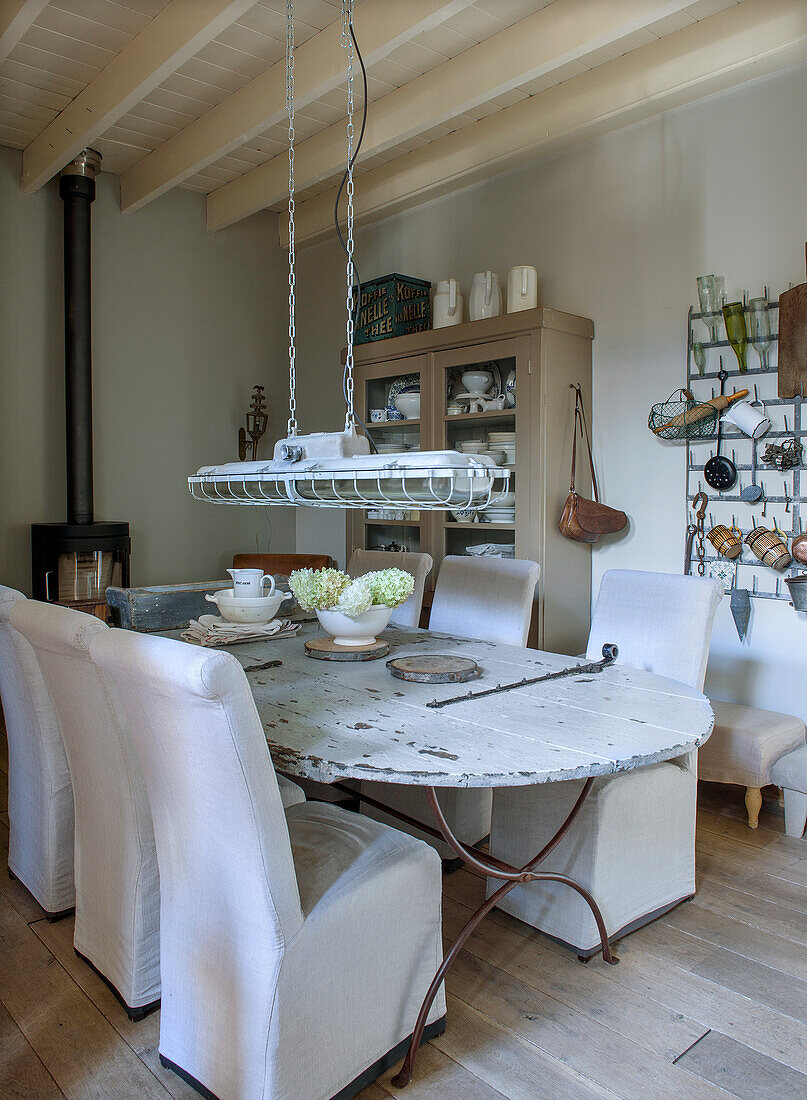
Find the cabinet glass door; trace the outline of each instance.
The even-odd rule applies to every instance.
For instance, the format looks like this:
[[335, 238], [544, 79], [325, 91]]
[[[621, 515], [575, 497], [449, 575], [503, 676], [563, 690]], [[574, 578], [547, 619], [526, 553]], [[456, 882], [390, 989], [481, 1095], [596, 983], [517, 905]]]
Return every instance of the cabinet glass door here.
[[[427, 432], [423, 428], [431, 423], [431, 395], [427, 370], [429, 356], [421, 355], [356, 368], [356, 410], [366, 427], [368, 435], [378, 452], [391, 454], [428, 448]], [[426, 514], [412, 507], [370, 509], [354, 512], [352, 522], [352, 546], [378, 550], [420, 552], [427, 549], [425, 536]]]
[[434, 446], [489, 457], [500, 467], [510, 471], [510, 483], [506, 495], [480, 512], [462, 511], [438, 513], [434, 530], [435, 549], [439, 558], [447, 554], [471, 555], [518, 556], [518, 528], [526, 521], [527, 487], [522, 485], [529, 463], [524, 461], [529, 443], [528, 432], [520, 439], [518, 411], [520, 401], [528, 410], [529, 339], [515, 338], [434, 354]]

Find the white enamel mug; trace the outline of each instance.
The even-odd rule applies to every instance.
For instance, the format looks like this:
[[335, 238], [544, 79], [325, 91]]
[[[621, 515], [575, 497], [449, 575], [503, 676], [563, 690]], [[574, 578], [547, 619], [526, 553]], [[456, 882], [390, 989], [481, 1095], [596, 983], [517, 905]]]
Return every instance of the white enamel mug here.
[[531, 266], [513, 266], [508, 274], [507, 289], [507, 312], [511, 313], [536, 308], [538, 303], [537, 270]]
[[[275, 581], [271, 574], [266, 574], [260, 569], [240, 568], [242, 569], [228, 569], [227, 572], [231, 575], [233, 582], [233, 597], [254, 598], [273, 595], [275, 590]], [[264, 592], [264, 586], [267, 582], [269, 586], [268, 592]]]
[[464, 305], [459, 283], [456, 279], [451, 279], [438, 281], [433, 301], [432, 316], [432, 325], [434, 329], [456, 325], [463, 322]]
[[771, 422], [767, 417], [747, 401], [738, 401], [728, 408], [723, 414], [723, 419], [733, 424], [748, 436], [757, 439], [761, 438], [770, 430]]

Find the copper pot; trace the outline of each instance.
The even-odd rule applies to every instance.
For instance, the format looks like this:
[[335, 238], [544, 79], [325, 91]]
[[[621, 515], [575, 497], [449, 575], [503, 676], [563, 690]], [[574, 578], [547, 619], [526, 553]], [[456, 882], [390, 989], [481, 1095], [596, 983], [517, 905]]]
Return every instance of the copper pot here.
[[807, 534], [800, 534], [793, 538], [791, 546], [791, 553], [793, 558], [801, 564], [807, 564]]

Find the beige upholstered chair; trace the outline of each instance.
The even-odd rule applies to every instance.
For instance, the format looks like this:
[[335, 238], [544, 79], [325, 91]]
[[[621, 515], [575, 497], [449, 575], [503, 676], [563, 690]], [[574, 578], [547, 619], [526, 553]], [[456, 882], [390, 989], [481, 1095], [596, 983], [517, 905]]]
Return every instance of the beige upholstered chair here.
[[801, 838], [804, 834], [807, 823], [807, 744], [802, 746], [778, 759], [772, 769], [772, 780], [782, 788], [785, 814], [785, 831], [788, 836]]
[[745, 800], [749, 827], [755, 830], [758, 826], [762, 799], [761, 788], [773, 782], [772, 769], [778, 758], [805, 744], [805, 722], [794, 716], [712, 699], [712, 705], [715, 715], [715, 727], [709, 740], [699, 751], [698, 773], [701, 780], [745, 787]]
[[[223, 1100], [323, 1100], [354, 1095], [402, 1055], [423, 998], [442, 957], [440, 863], [433, 850], [398, 831], [330, 805], [311, 802], [294, 806], [284, 815], [266, 739], [245, 674], [232, 655], [161, 638], [114, 629], [96, 634], [90, 652], [109, 684], [114, 686], [141, 759], [152, 810], [161, 875], [161, 944], [163, 995], [160, 1026], [160, 1059]], [[442, 990], [429, 1019], [429, 1035], [444, 1028], [445, 1001]]]
[[[431, 613], [430, 630], [458, 637], [495, 642], [523, 647], [527, 641], [539, 568], [537, 564], [527, 560], [464, 556], [447, 556], [443, 561], [437, 581]], [[491, 789], [467, 790], [446, 788], [440, 794], [440, 805], [453, 832], [464, 844], [473, 845], [485, 838], [490, 830], [492, 795]], [[403, 785], [362, 782], [362, 791], [414, 818], [432, 824], [433, 817], [423, 789]], [[429, 836], [362, 802], [362, 813], [391, 824], [425, 840], [439, 851], [449, 868], [459, 864], [454, 852], [448, 845]]]
[[434, 561], [429, 554], [423, 553], [393, 552], [357, 549], [353, 551], [346, 571], [351, 578], [361, 576], [368, 572], [395, 567], [409, 572], [414, 578], [414, 591], [407, 601], [399, 607], [394, 609], [390, 618], [392, 624], [400, 626], [418, 627], [420, 619], [425, 583]]
[[[610, 937], [626, 934], [695, 893], [696, 752], [686, 757], [596, 779], [577, 819], [540, 868], [566, 874], [588, 889], [599, 905]], [[599, 660], [604, 643], [618, 644], [618, 663], [654, 672], [702, 691], [714, 616], [723, 593], [720, 582], [692, 577], [632, 571], [608, 571], [603, 578], [589, 636], [587, 657]], [[491, 855], [520, 867], [537, 854], [556, 832], [581, 792], [582, 781], [570, 781], [533, 788], [502, 788], [495, 791], [490, 842]], [[499, 907], [587, 957], [599, 950], [599, 937], [590, 909], [576, 893], [560, 883], [535, 883], [519, 886], [503, 899]], [[488, 896], [499, 884], [488, 881]]]
[[128, 734], [114, 706], [110, 686], [104, 683], [89, 655], [90, 640], [110, 630], [99, 618], [57, 605], [27, 600], [12, 608], [11, 623], [31, 643], [60, 722], [75, 796], [75, 878], [76, 890], [75, 949], [112, 987], [132, 1019], [139, 1019], [158, 1004], [160, 996], [159, 920], [159, 880], [151, 816], [140, 767]]
[[72, 786], [59, 724], [34, 653], [29, 644], [10, 624], [9, 617], [13, 606], [26, 602], [24, 594], [0, 585], [0, 688], [9, 748], [9, 776], [8, 809], [10, 828], [8, 866], [10, 872], [28, 889], [51, 921], [71, 912], [75, 903], [73, 866], [74, 852], [74, 819]]

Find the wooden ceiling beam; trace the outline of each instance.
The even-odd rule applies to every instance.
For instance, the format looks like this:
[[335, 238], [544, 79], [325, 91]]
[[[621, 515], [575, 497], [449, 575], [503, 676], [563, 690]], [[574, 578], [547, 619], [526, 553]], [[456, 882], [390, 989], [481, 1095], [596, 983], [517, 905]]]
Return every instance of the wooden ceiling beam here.
[[0, 0], [0, 64], [5, 60], [37, 18], [46, 5], [47, 0]]
[[27, 193], [35, 192], [169, 76], [253, 5], [254, 0], [172, 0], [169, 4], [84, 88], [24, 151], [21, 186]]
[[[500, 95], [558, 69], [686, 7], [690, 0], [577, 0], [558, 0], [377, 100], [371, 105], [361, 152], [362, 157], [370, 157], [456, 117]], [[282, 200], [288, 189], [288, 156], [283, 152], [207, 195], [207, 228], [217, 230]], [[345, 165], [345, 121], [331, 125], [300, 144], [295, 151], [295, 178], [300, 191], [332, 176]]]
[[[285, 118], [285, 59], [276, 63], [193, 122], [123, 173], [121, 179], [121, 208], [125, 211], [136, 210], [166, 191], [180, 184], [207, 166]], [[392, 3], [388, 0], [366, 0], [355, 9], [356, 31], [368, 68], [416, 36], [438, 25], [471, 4], [474, 0], [408, 0]], [[300, 109], [340, 85], [345, 79], [344, 51], [341, 45], [341, 21], [337, 20], [295, 49], [295, 106]]]
[[[807, 59], [807, 6], [803, 0], [745, 0], [740, 4], [604, 64], [357, 177], [354, 202], [358, 223], [375, 221], [563, 148]], [[316, 243], [333, 233], [334, 190], [296, 203], [296, 242]], [[287, 223], [281, 218], [280, 237], [282, 245], [288, 245]]]

